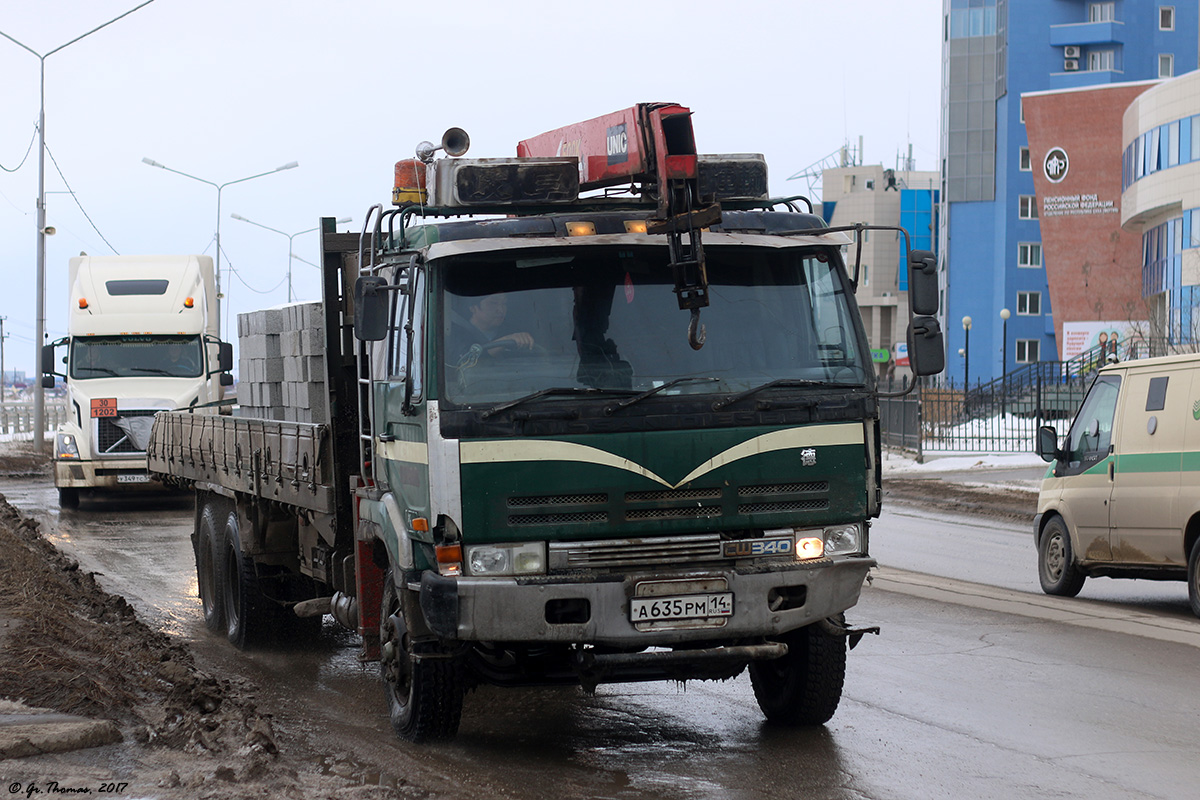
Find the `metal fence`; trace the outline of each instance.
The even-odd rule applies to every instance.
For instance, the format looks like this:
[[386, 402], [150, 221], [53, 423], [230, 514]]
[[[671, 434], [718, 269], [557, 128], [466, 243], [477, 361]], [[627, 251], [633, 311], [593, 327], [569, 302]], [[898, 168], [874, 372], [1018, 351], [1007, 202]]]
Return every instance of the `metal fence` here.
[[[0, 435], [7, 434], [32, 433], [34, 429], [34, 404], [30, 402], [22, 402], [12, 403], [0, 403]], [[44, 407], [44, 415], [45, 431], [49, 432], [55, 430], [67, 417], [66, 405], [59, 403], [47, 403]]]

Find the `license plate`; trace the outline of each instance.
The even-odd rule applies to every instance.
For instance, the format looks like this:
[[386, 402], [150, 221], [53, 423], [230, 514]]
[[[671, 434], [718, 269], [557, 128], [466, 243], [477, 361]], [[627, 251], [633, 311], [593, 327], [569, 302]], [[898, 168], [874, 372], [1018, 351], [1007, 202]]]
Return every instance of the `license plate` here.
[[118, 483], [146, 483], [150, 482], [150, 476], [146, 473], [138, 473], [134, 474], [118, 474], [116, 479]]
[[699, 619], [733, 616], [733, 593], [729, 592], [659, 597], [637, 597], [631, 598], [630, 610], [631, 620], [634, 624], [641, 623], [674, 620]]

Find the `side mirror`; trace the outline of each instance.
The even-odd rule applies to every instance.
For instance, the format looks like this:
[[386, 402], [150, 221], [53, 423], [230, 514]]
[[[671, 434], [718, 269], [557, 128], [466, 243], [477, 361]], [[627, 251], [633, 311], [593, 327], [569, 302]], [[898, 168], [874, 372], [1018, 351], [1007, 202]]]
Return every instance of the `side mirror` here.
[[910, 323], [907, 337], [910, 367], [915, 375], [922, 376], [939, 374], [945, 369], [945, 351], [942, 332], [938, 321], [933, 316], [917, 316]]
[[220, 376], [219, 381], [220, 385], [224, 387], [231, 386], [235, 383], [232, 375], [228, 372], [223, 372]]
[[55, 372], [55, 349], [54, 345], [44, 345], [41, 350], [41, 372], [46, 375], [53, 375]]
[[227, 342], [220, 342], [218, 348], [218, 370], [222, 372], [230, 372], [233, 368], [233, 348], [231, 343]]
[[1052, 462], [1058, 460], [1061, 454], [1058, 448], [1058, 440], [1056, 430], [1051, 426], [1043, 426], [1038, 429], [1036, 436], [1036, 452], [1045, 462]]
[[54, 375], [50, 374], [44, 374], [41, 378], [41, 384], [42, 388], [49, 389], [55, 388], [56, 384]]
[[937, 268], [937, 258], [931, 251], [915, 250], [909, 254], [909, 300], [911, 312], [914, 316], [931, 316], [938, 314], [939, 306]]
[[354, 331], [357, 338], [363, 341], [380, 341], [387, 337], [387, 314], [388, 308], [387, 281], [381, 276], [360, 276], [355, 280], [354, 291], [355, 308], [354, 313]]

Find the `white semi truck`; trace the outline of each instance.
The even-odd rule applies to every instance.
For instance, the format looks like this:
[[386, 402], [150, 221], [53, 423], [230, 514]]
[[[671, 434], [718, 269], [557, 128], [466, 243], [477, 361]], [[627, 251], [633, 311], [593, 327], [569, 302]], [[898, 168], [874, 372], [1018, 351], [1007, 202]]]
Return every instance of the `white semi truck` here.
[[[154, 413], [174, 409], [218, 409], [226, 385], [232, 385], [232, 346], [220, 341], [213, 258], [201, 255], [166, 256], [83, 256], [70, 259], [69, 274], [70, 296], [68, 336], [42, 348], [43, 386], [53, 386], [56, 376], [66, 379], [68, 419], [56, 433], [53, 456], [55, 482], [62, 507], [77, 507], [81, 493], [153, 486], [149, 482], [145, 452]], [[60, 360], [56, 359], [58, 347], [66, 349]]]

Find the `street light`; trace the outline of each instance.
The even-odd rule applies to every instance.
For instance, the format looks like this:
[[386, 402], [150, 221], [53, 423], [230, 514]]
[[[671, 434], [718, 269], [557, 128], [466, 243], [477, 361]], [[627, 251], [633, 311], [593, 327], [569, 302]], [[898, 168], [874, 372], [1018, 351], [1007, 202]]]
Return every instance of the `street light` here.
[[969, 387], [969, 335], [972, 325], [972, 319], [969, 315], [962, 318], [962, 324], [964, 331], [965, 338], [964, 347], [965, 358], [964, 369], [964, 388]]
[[[293, 251], [293, 237], [318, 230], [318, 226], [291, 234], [262, 224], [249, 219], [236, 213], [232, 213], [231, 217], [236, 220], [242, 221], [287, 237], [289, 241], [289, 252], [287, 272], [287, 280], [288, 292], [287, 299], [289, 303], [293, 301], [292, 280], [292, 260], [296, 258]], [[336, 224], [352, 222], [351, 216], [336, 219]]]
[[1002, 308], [1000, 312], [1000, 316], [1002, 320], [1002, 388], [1004, 400], [1002, 406], [1002, 413], [1006, 413], [1007, 395], [1007, 322], [1011, 314], [1010, 310], [1006, 308]]
[[216, 245], [216, 275], [217, 315], [220, 320], [221, 281], [220, 276], [220, 264], [221, 250], [220, 245], [221, 193], [224, 188], [231, 185], [244, 182], [294, 168], [299, 166], [298, 161], [293, 161], [268, 171], [219, 184], [215, 182], [171, 168], [149, 158], [143, 157], [142, 162], [150, 166], [159, 168], [213, 186], [217, 191], [217, 217], [215, 241]]
[[[44, 54], [40, 54], [20, 41], [1, 31], [0, 35], [40, 59], [40, 105], [38, 126], [39, 142], [38, 191], [36, 222], [37, 238], [37, 265], [36, 274], [37, 284], [36, 311], [37, 315], [35, 339], [35, 364], [41, 365], [41, 351], [45, 338], [45, 266], [46, 236], [53, 234], [54, 230], [46, 226], [45, 207], [45, 60], [50, 56], [150, 4], [154, 0], [146, 0], [135, 7]], [[34, 444], [39, 453], [44, 445], [44, 390], [40, 378], [35, 382], [34, 401]]]

